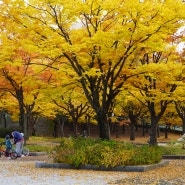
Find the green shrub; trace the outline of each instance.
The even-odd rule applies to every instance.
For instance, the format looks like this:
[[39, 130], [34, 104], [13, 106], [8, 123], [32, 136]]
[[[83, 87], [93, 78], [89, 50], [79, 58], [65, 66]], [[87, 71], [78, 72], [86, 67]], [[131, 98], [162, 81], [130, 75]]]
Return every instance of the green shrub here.
[[100, 164], [104, 166], [109, 167], [122, 166], [120, 165], [124, 166], [126, 163], [128, 161], [132, 158], [133, 152], [132, 150], [126, 150], [122, 149], [118, 150], [112, 150], [111, 148], [107, 147], [105, 147], [101, 154], [102, 158], [100, 162]]
[[135, 165], [150, 164], [157, 163], [161, 160], [162, 156], [162, 151], [161, 153], [160, 147], [154, 146], [152, 146], [144, 145], [140, 147], [136, 147], [138, 148], [134, 150], [134, 154], [130, 160], [129, 159], [128, 165]]
[[134, 165], [147, 164], [151, 164], [159, 162], [162, 158], [162, 153], [159, 147], [139, 146], [134, 145], [130, 143], [114, 141], [107, 141], [98, 139], [76, 138], [78, 139], [70, 138], [63, 138], [60, 143], [60, 145], [54, 148], [54, 152], [52, 155], [54, 162], [61, 163], [66, 163], [71, 164], [77, 167], [80, 165], [88, 164], [100, 166], [113, 167], [123, 165]]
[[72, 156], [76, 155], [75, 154], [74, 141], [72, 138], [63, 138], [61, 141], [60, 145], [55, 147], [54, 150], [54, 152], [55, 153], [51, 154], [51, 156], [54, 160], [54, 162], [65, 163], [73, 164], [72, 163]]
[[97, 143], [91, 146], [88, 146], [85, 151], [87, 158], [88, 163], [91, 164], [95, 165], [100, 166], [102, 158], [102, 153], [104, 149], [103, 145], [101, 143]]
[[76, 167], [77, 167], [82, 164], [88, 164], [87, 157], [86, 158], [86, 153], [82, 150], [78, 150], [72, 155], [70, 155], [70, 159], [71, 163], [72, 164]]

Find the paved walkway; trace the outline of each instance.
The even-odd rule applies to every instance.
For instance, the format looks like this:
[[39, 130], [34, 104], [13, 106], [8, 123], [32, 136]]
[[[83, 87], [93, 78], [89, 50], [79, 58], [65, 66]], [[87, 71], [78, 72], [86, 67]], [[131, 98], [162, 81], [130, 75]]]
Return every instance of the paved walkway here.
[[0, 185], [14, 184], [15, 185], [104, 185], [111, 184], [111, 182], [125, 177], [127, 176], [122, 173], [116, 172], [107, 172], [84, 170], [75, 170], [55, 169], [35, 168], [35, 161], [29, 161], [23, 160], [25, 161], [15, 160], [1, 159], [0, 162]]
[[185, 185], [185, 160], [170, 160], [170, 164], [166, 166], [157, 169], [144, 172], [114, 172], [106, 171], [80, 170], [64, 169], [42, 168], [36, 168], [35, 165], [36, 161], [46, 161], [49, 159], [45, 156], [39, 157], [31, 156], [23, 158], [19, 158], [15, 160], [9, 160], [5, 158], [0, 158], [0, 185], [7, 185], [11, 184], [18, 185]]

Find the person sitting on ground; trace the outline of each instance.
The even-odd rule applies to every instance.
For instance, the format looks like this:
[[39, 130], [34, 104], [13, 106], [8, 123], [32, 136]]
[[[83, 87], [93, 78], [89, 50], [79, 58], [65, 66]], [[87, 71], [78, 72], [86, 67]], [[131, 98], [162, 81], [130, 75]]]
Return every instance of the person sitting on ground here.
[[12, 135], [14, 140], [14, 144], [16, 144], [16, 152], [18, 155], [18, 157], [21, 157], [23, 148], [24, 140], [24, 138], [20, 132], [16, 131], [15, 131], [11, 133], [13, 134]]
[[12, 148], [12, 144], [10, 138], [10, 136], [8, 135], [6, 135], [5, 140], [6, 140], [5, 143], [6, 147], [5, 156], [8, 157], [9, 157], [9, 153]]

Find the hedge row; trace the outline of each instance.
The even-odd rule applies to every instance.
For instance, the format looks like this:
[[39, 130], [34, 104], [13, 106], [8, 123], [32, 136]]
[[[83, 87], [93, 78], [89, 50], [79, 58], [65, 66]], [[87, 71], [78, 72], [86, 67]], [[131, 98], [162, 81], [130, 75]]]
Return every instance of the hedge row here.
[[139, 146], [134, 145], [130, 143], [124, 142], [99, 140], [99, 139], [80, 138], [74, 139], [76, 138], [63, 138], [59, 146], [54, 148], [54, 152], [51, 157], [53, 158], [54, 162], [60, 163], [71, 164], [77, 167], [80, 165], [90, 164], [93, 165], [109, 167], [121, 166], [130, 165], [138, 165], [151, 164], [158, 163], [162, 158], [162, 153], [160, 148], [156, 146], [157, 147], [151, 147], [147, 145]]

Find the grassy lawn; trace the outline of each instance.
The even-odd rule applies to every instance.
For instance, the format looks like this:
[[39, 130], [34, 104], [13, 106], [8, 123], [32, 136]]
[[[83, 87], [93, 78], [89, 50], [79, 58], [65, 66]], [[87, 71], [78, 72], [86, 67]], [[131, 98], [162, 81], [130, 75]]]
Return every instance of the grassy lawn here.
[[40, 152], [44, 151], [48, 152], [52, 151], [53, 148], [60, 143], [61, 138], [44, 137], [33, 137], [33, 136], [29, 138], [30, 139], [26, 141], [26, 145], [30, 150], [32, 152]]
[[[30, 150], [30, 152], [40, 152], [44, 151], [48, 152], [52, 151], [54, 147], [60, 144], [61, 138], [45, 137], [37, 137], [33, 136], [29, 138], [30, 139], [26, 141], [26, 148], [27, 146]], [[185, 149], [183, 149], [182, 145], [177, 145], [173, 144], [176, 142], [170, 142], [165, 146], [160, 146], [160, 147], [162, 151], [163, 155], [185, 155]], [[5, 141], [4, 138], [0, 138], [0, 142], [4, 142]], [[2, 147], [5, 148], [5, 146]], [[128, 140], [127, 142], [129, 142]]]
[[[59, 144], [61, 139], [59, 138], [43, 137], [30, 137], [29, 140], [26, 141], [26, 147], [29, 148], [30, 152], [41, 152], [45, 151], [48, 152], [52, 151], [53, 147], [54, 147]], [[0, 142], [4, 142], [5, 140], [4, 138], [0, 138]], [[5, 145], [3, 145], [2, 148], [5, 149]]]

